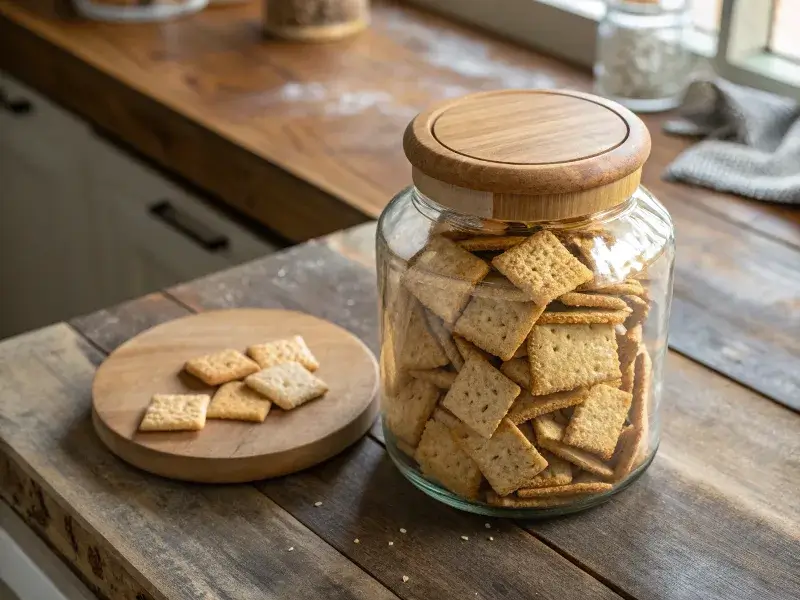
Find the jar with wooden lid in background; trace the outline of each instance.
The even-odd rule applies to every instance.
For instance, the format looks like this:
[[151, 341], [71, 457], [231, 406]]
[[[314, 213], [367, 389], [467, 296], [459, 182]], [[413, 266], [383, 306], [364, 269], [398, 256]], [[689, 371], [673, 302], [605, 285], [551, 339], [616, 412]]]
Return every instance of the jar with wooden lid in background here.
[[659, 442], [659, 407], [671, 296], [674, 243], [672, 221], [663, 206], [638, 182], [650, 149], [650, 135], [641, 120], [624, 107], [599, 97], [571, 91], [512, 90], [482, 93], [447, 102], [417, 116], [405, 131], [404, 148], [412, 167], [414, 185], [400, 192], [385, 209], [378, 224], [377, 244], [382, 340], [383, 425], [388, 452], [405, 476], [428, 494], [458, 508], [478, 513], [529, 518], [580, 510], [602, 502], [634, 480], [650, 464]]
[[362, 31], [369, 24], [369, 0], [264, 0], [264, 30], [266, 34], [296, 41], [311, 42], [322, 42], [340, 39]]

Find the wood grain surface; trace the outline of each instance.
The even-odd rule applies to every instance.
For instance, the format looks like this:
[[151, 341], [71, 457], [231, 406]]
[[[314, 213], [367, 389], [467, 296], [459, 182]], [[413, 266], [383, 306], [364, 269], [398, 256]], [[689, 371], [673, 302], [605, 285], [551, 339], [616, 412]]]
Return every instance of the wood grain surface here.
[[[93, 422], [98, 436], [118, 456], [141, 469], [167, 477], [189, 481], [211, 483], [247, 482], [291, 473], [319, 463], [338, 453], [364, 435], [376, 418], [378, 410], [378, 370], [375, 356], [360, 340], [345, 330], [326, 321], [294, 311], [239, 309], [212, 312], [180, 318], [141, 333], [115, 350], [99, 369], [93, 383]], [[292, 411], [284, 411], [274, 405], [264, 423], [208, 419], [200, 432], [138, 432], [138, 426], [151, 397], [158, 393], [184, 394], [201, 393], [213, 394], [215, 390], [182, 371], [187, 360], [231, 348], [243, 351], [251, 345], [301, 335], [321, 364], [315, 373], [330, 387], [324, 396]]]
[[[591, 74], [399, 3], [374, 2], [371, 28], [350, 40], [318, 46], [264, 40], [259, 31], [260, 7], [257, 3], [204, 12], [176, 22], [122, 28], [113, 24], [59, 22], [36, 17], [7, 0], [0, 0], [0, 66], [154, 161], [292, 240], [300, 241], [374, 218], [397, 191], [409, 183], [410, 170], [400, 144], [405, 126], [418, 111], [436, 102], [477, 91], [507, 88], [554, 88], [591, 89]], [[642, 178], [672, 213], [678, 234], [677, 292], [670, 338], [674, 349], [800, 411], [796, 363], [800, 358], [795, 342], [799, 338], [797, 282], [800, 278], [800, 210], [660, 181], [660, 173], [690, 141], [663, 135], [661, 126], [668, 115], [645, 116], [653, 148]], [[752, 293], [766, 283], [773, 294]]]

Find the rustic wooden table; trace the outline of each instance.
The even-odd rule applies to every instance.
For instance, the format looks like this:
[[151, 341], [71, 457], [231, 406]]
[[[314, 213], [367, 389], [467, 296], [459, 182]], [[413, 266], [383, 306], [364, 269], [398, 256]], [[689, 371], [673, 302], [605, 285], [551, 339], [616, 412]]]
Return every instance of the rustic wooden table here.
[[[464, 598], [790, 599], [800, 591], [800, 223], [800, 211], [663, 182], [658, 174], [686, 143], [659, 133], [662, 117], [647, 118], [655, 144], [643, 181], [665, 202], [676, 223], [678, 243], [673, 314], [664, 396], [662, 445], [650, 470], [630, 489], [599, 508], [578, 516], [539, 523], [491, 522], [453, 511], [428, 499], [403, 480], [387, 459], [378, 429], [339, 457], [305, 473], [255, 485], [208, 487], [166, 481], [131, 469], [108, 453], [93, 434], [89, 416], [91, 378], [109, 351], [148, 326], [195, 311], [237, 306], [286, 307], [321, 316], [348, 328], [378, 350], [372, 224], [297, 246], [279, 255], [0, 343], [0, 495], [100, 596], [111, 599], [284, 598]], [[416, 110], [438, 98], [487, 88], [561, 86], [588, 89], [589, 76], [560, 63], [404, 6], [377, 4], [371, 31], [332, 50], [261, 41], [257, 33], [258, 4], [215, 11], [161, 26], [128, 27], [47, 21], [0, 0], [0, 65], [156, 161], [290, 238], [298, 241], [372, 218], [409, 177], [399, 144], [403, 127]]]

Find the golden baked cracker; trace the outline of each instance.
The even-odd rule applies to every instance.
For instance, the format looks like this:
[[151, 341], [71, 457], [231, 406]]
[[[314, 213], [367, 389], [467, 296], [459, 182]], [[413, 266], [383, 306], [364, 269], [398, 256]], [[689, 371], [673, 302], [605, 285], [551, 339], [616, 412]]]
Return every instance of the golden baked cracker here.
[[609, 324], [563, 325], [537, 325], [533, 327], [528, 339], [528, 357], [531, 368], [531, 391], [535, 396], [587, 386], [621, 377], [614, 326]]
[[488, 505], [507, 508], [548, 508], [561, 506], [570, 504], [574, 502], [574, 498], [564, 497], [523, 498], [516, 496], [501, 496], [490, 490], [487, 493], [486, 500]]
[[609, 465], [590, 453], [574, 447], [570, 446], [558, 441], [547, 441], [541, 446], [563, 459], [585, 470], [607, 478], [613, 476], [613, 470]]
[[395, 444], [398, 450], [399, 450], [405, 454], [411, 459], [416, 460], [415, 458], [416, 448], [409, 445], [400, 439], [396, 439]]
[[629, 393], [633, 391], [634, 371], [634, 363], [632, 362], [622, 369], [622, 376], [620, 380], [619, 389]]
[[507, 417], [512, 423], [518, 424], [532, 419], [538, 416], [582, 403], [588, 394], [588, 389], [583, 388], [539, 396], [533, 396], [524, 389], [514, 402], [509, 410]]
[[641, 282], [635, 279], [627, 279], [622, 282], [605, 285], [601, 287], [583, 286], [580, 291], [591, 291], [598, 294], [623, 295], [634, 295], [642, 297], [646, 296], [646, 291]]
[[538, 416], [533, 421], [533, 426], [536, 436], [538, 446], [543, 446], [548, 442], [560, 442], [563, 438], [565, 429], [565, 425], [557, 421], [556, 417], [556, 413], [551, 413]]
[[632, 424], [643, 433], [644, 439], [640, 447], [640, 451], [636, 458], [637, 463], [644, 460], [649, 440], [649, 417], [652, 388], [652, 364], [650, 355], [643, 344], [634, 362], [633, 399], [629, 417]]
[[410, 370], [409, 373], [412, 377], [430, 382], [440, 389], [449, 389], [456, 378], [457, 373], [441, 369], [432, 369], [428, 370]]
[[526, 438], [535, 446], [536, 441], [535, 436], [531, 422], [523, 422], [516, 425]]
[[533, 302], [540, 306], [545, 306], [552, 300], [565, 293], [573, 290], [579, 285], [593, 279], [593, 273], [567, 250], [551, 232], [542, 230], [529, 237], [526, 241], [508, 250], [492, 260], [492, 264], [514, 284], [530, 295]]
[[483, 475], [498, 494], [507, 495], [515, 491], [548, 466], [547, 462], [515, 425], [504, 419], [489, 440], [463, 427], [454, 430], [457, 441], [465, 451], [478, 465]]
[[588, 307], [599, 308], [610, 310], [627, 310], [628, 304], [621, 298], [605, 294], [569, 292], [560, 296], [557, 300], [566, 306]]
[[139, 431], [195, 431], [203, 429], [206, 419], [207, 408], [211, 398], [208, 394], [185, 395], [165, 394], [155, 394], [152, 399], [139, 426]]
[[459, 241], [458, 244], [461, 248], [472, 252], [479, 251], [504, 250], [511, 248], [525, 241], [528, 238], [524, 236], [478, 236], [472, 238]]
[[616, 336], [618, 348], [618, 353], [621, 369], [624, 373], [625, 368], [632, 363], [639, 350], [639, 347], [642, 341], [642, 329], [641, 325], [636, 325], [630, 328], [627, 328], [625, 332], [621, 334], [618, 332]]
[[643, 432], [635, 427], [631, 426], [623, 429], [620, 434], [615, 454], [612, 460], [614, 467], [614, 471], [612, 481], [618, 482], [625, 478], [633, 469], [637, 457], [641, 452], [641, 446], [645, 439]]
[[585, 450], [606, 459], [610, 459], [614, 453], [619, 435], [631, 405], [632, 399], [631, 394], [604, 384], [599, 384], [592, 387], [582, 403], [576, 407], [567, 427], [562, 441], [566, 444]]
[[574, 482], [566, 484], [548, 487], [524, 488], [517, 490], [517, 495], [522, 498], [530, 498], [554, 496], [573, 496], [591, 494], [605, 492], [613, 488], [612, 484], [603, 482]]
[[446, 426], [451, 429], [454, 429], [464, 424], [460, 420], [447, 410], [440, 407], [436, 407], [433, 412], [431, 418]]
[[524, 343], [527, 336], [543, 309], [531, 302], [511, 302], [486, 298], [474, 297], [454, 325], [454, 332], [486, 351], [505, 360], [510, 360], [518, 348]]
[[599, 272], [597, 261], [595, 254], [605, 249], [601, 241], [597, 241], [590, 237], [582, 237], [574, 236], [566, 236], [563, 240], [564, 245], [570, 252], [593, 272]]
[[631, 313], [625, 321], [625, 327], [629, 329], [637, 326], [641, 327], [649, 314], [650, 306], [649, 302], [635, 295], [623, 295], [623, 299], [631, 310]]
[[527, 357], [528, 353], [527, 348], [527, 342], [524, 343], [520, 345], [520, 346], [515, 352], [512, 358], [520, 358]]
[[448, 323], [454, 323], [467, 303], [473, 288], [491, 269], [487, 263], [459, 247], [456, 243], [441, 237], [433, 237], [419, 254], [413, 264], [403, 276], [404, 285], [428, 308]]
[[500, 368], [501, 372], [518, 385], [526, 390], [530, 390], [531, 384], [531, 374], [529, 361], [525, 358], [516, 358], [502, 363]]
[[394, 396], [387, 396], [384, 401], [385, 417], [385, 423], [389, 430], [399, 439], [414, 447], [418, 445], [426, 423], [433, 412], [440, 395], [439, 389], [431, 383], [418, 379], [412, 379]]
[[429, 329], [444, 351], [454, 368], [458, 371], [463, 367], [464, 360], [453, 340], [452, 334], [448, 330], [440, 319], [431, 313], [426, 311], [425, 314]]
[[236, 420], [256, 422], [263, 422], [268, 414], [273, 403], [257, 392], [251, 389], [243, 382], [236, 381], [223, 384], [215, 393], [208, 407], [206, 415], [208, 419], [215, 419]]
[[298, 362], [287, 362], [270, 367], [248, 376], [245, 381], [248, 387], [265, 396], [284, 410], [291, 410], [325, 394], [328, 390], [327, 383], [311, 373]]
[[208, 385], [216, 386], [234, 380], [240, 379], [258, 371], [259, 367], [257, 363], [251, 360], [239, 351], [231, 349], [227, 349], [216, 353], [191, 359], [185, 363], [184, 369]]
[[530, 295], [518, 288], [505, 277], [499, 273], [491, 271], [472, 292], [472, 296], [519, 302], [528, 302], [532, 301]]
[[609, 310], [593, 308], [577, 308], [575, 309], [560, 311], [544, 311], [537, 321], [537, 325], [554, 324], [622, 324], [630, 314], [630, 310]]
[[319, 363], [306, 344], [302, 336], [296, 335], [290, 338], [273, 341], [247, 347], [247, 354], [263, 369], [285, 362], [298, 362], [312, 372], [319, 368]]
[[410, 312], [410, 316], [405, 330], [398, 334], [404, 338], [398, 361], [401, 367], [409, 369], [423, 370], [446, 366], [450, 362], [447, 355], [428, 328], [424, 313], [424, 308], [414, 299]]
[[548, 467], [538, 474], [531, 480], [525, 484], [525, 487], [518, 490], [518, 494], [525, 489], [565, 485], [571, 483], [573, 478], [571, 464], [548, 451], [543, 450], [539, 451], [548, 463]]
[[472, 356], [486, 360], [490, 360], [490, 355], [462, 337], [458, 335], [454, 335], [453, 338], [454, 342], [465, 362], [468, 361]]
[[467, 361], [451, 387], [442, 401], [442, 405], [477, 433], [487, 439], [491, 437], [520, 391], [518, 386], [485, 360], [478, 358], [472, 358]]
[[471, 499], [477, 498], [482, 480], [482, 474], [476, 463], [462, 448], [455, 440], [449, 427], [435, 420], [429, 420], [426, 424], [421, 439], [414, 456], [419, 464], [422, 474], [437, 481], [447, 489], [460, 496]]

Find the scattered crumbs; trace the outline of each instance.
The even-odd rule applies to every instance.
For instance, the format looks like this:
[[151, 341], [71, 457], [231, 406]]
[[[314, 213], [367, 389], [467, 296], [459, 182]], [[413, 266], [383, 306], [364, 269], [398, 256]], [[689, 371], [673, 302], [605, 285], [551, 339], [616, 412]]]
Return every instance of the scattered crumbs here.
[[399, 529], [400, 533], [405, 534], [407, 533], [407, 530], [405, 528], [401, 528]]
[[485, 528], [487, 529], [491, 529], [491, 527], [490, 523], [486, 522], [488, 523], [485, 523]]
[[290, 552], [294, 550], [294, 547], [290, 547], [289, 546], [288, 551], [290, 551]]
[[494, 538], [491, 536], [489, 536], [488, 539], [490, 541], [494, 541]]
[[406, 583], [409, 579], [410, 578], [406, 575], [403, 575], [402, 578], [403, 583]]
[[389, 541], [388, 544], [389, 546], [393, 546], [394, 544], [394, 542], [393, 541]]
[[462, 535], [461, 538], [462, 540], [467, 541], [469, 540], [469, 537], [465, 535]]
[[323, 503], [320, 501], [318, 501], [314, 503], [315, 508], [316, 507], [318, 507], [322, 506]]
[[359, 538], [355, 538], [354, 541], [355, 544], [359, 544], [360, 542]]
[[281, 267], [276, 275], [280, 278], [284, 277], [285, 276], [287, 271], [285, 267]]

